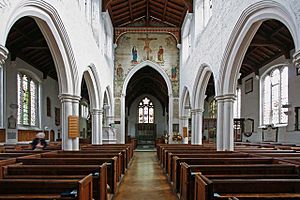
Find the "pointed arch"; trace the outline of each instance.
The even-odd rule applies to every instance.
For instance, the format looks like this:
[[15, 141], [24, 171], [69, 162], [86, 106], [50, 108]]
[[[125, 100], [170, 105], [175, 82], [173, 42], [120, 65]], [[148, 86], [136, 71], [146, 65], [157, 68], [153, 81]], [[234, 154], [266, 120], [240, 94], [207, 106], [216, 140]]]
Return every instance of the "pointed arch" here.
[[210, 77], [213, 76], [213, 73], [210, 67], [206, 64], [202, 64], [199, 69], [195, 80], [193, 89], [192, 98], [192, 108], [195, 109], [204, 109], [204, 102], [206, 90]]
[[86, 82], [90, 100], [91, 108], [92, 109], [100, 109], [102, 104], [101, 103], [101, 89], [99, 80], [97, 74], [94, 64], [90, 64], [88, 67], [88, 69], [83, 73], [83, 77]]
[[167, 85], [168, 91], [169, 96], [172, 95], [172, 84], [170, 79], [168, 75], [164, 70], [164, 69], [157, 64], [153, 62], [147, 60], [137, 65], [133, 68], [130, 71], [127, 75], [124, 82], [122, 90], [122, 95], [125, 95], [126, 97], [126, 92], [128, 84], [133, 75], [138, 71], [143, 68], [147, 66], [148, 66], [152, 68], [158, 72], [164, 79]]
[[[110, 106], [109, 112], [109, 116], [113, 116], [113, 104], [114, 106], [113, 102], [113, 98], [110, 86], [107, 86], [104, 93], [104, 97], [102, 98], [105, 98], [106, 95], [108, 101], [108, 105]], [[103, 100], [103, 107], [104, 105], [104, 99]]]
[[0, 31], [0, 44], [5, 44], [5, 41], [8, 36], [10, 30], [16, 21], [23, 17], [32, 17], [36, 22], [40, 28], [46, 40], [51, 52], [55, 65], [58, 77], [59, 87], [59, 94], [75, 94], [75, 83], [79, 81], [78, 77], [78, 73], [73, 51], [70, 41], [69, 37], [62, 21], [57, 11], [53, 6], [46, 2], [41, 0], [34, 1], [28, 0], [23, 0], [16, 5], [15, 9], [11, 9], [11, 12], [5, 25], [3, 31]]
[[173, 125], [173, 99], [172, 84], [170, 79], [168, 75], [164, 70], [164, 69], [157, 64], [153, 62], [149, 61], [145, 61], [141, 63], [140, 63], [130, 70], [126, 77], [122, 88], [121, 101], [121, 143], [125, 143], [125, 100], [127, 88], [129, 82], [135, 73], [139, 71], [141, 69], [145, 67], [150, 67], [157, 71], [163, 78], [166, 84], [168, 89], [169, 101], [169, 125], [168, 129], [169, 133], [173, 133], [172, 123]]
[[186, 113], [186, 107], [187, 105], [191, 106], [192, 104], [191, 105], [191, 100], [190, 96], [191, 96], [188, 88], [186, 87], [188, 86], [184, 86], [181, 97], [180, 110], [180, 116], [184, 116]]
[[250, 6], [246, 9], [243, 12], [235, 26], [225, 50], [222, 60], [219, 73], [220, 75], [220, 80], [216, 90], [217, 95], [230, 94], [234, 94], [237, 82], [238, 77], [238, 73], [240, 69], [242, 62], [250, 43], [257, 31], [263, 21], [270, 19], [275, 19], [279, 21], [285, 25], [290, 32], [294, 41], [296, 52], [299, 48], [299, 34], [297, 28], [296, 18], [293, 13], [290, 9], [275, 1], [268, 0], [266, 1], [260, 1]]

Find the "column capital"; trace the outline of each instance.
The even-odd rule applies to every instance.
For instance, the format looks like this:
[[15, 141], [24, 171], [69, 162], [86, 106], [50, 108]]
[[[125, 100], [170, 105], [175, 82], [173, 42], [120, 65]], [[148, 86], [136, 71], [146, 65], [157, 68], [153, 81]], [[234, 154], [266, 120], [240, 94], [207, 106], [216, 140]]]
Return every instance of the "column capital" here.
[[63, 94], [59, 94], [58, 97], [62, 103], [65, 102], [79, 102], [81, 98], [81, 96], [79, 96], [71, 94], [61, 93]]
[[230, 101], [234, 102], [236, 99], [236, 95], [234, 94], [223, 94], [225, 95], [220, 95], [215, 97], [216, 101], [219, 102], [224, 101], [222, 102], [226, 101]]
[[193, 113], [197, 114], [195, 113], [203, 113], [204, 111], [204, 109], [203, 108], [199, 108], [197, 109], [191, 109], [191, 113], [193, 114]]
[[94, 115], [102, 115], [103, 113], [103, 109], [100, 109], [95, 108], [91, 109], [91, 114]]
[[296, 67], [300, 67], [300, 50], [296, 52], [293, 54], [293, 61], [292, 61]]
[[7, 59], [9, 53], [8, 49], [4, 46], [0, 45], [0, 65], [3, 65], [4, 64], [6, 59]]

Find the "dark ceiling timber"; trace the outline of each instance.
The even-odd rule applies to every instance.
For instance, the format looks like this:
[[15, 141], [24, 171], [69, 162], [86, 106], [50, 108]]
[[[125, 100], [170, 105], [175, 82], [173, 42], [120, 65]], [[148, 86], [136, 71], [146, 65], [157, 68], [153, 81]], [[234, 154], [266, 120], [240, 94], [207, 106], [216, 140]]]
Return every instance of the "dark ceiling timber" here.
[[151, 95], [157, 98], [160, 102], [163, 108], [164, 109], [168, 109], [168, 89], [164, 79], [163, 78], [157, 71], [152, 68], [148, 66], [141, 69], [133, 75], [128, 84], [126, 94], [126, 106], [129, 108], [136, 98], [143, 95]]
[[294, 46], [293, 39], [289, 31], [285, 25], [280, 22], [276, 20], [268, 20], [263, 22], [252, 40], [245, 55], [240, 71], [242, 78], [252, 73], [259, 74], [259, 69], [267, 64], [280, 57], [284, 55], [286, 59], [290, 59], [290, 51], [295, 48]]
[[39, 70], [43, 73], [43, 78], [49, 76], [57, 81], [57, 75], [56, 70], [52, 56], [50, 50], [46, 41], [42, 33], [34, 19], [30, 17], [23, 17], [16, 22], [13, 26], [10, 31], [6, 42], [6, 46], [10, 52], [11, 60], [15, 60], [17, 56]]
[[108, 10], [112, 20], [114, 27], [135, 26], [158, 26], [177, 27], [181, 27], [187, 12], [192, 12], [193, 7], [192, 0], [103, 0], [103, 11]]

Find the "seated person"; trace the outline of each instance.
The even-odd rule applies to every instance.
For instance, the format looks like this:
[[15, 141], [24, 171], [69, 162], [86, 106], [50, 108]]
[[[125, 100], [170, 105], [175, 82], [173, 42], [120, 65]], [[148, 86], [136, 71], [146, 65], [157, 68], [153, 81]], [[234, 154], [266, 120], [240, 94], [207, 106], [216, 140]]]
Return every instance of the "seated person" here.
[[32, 150], [42, 150], [46, 148], [47, 144], [44, 138], [45, 138], [45, 134], [44, 132], [40, 132], [36, 134], [36, 138], [34, 138], [31, 144], [32, 146]]

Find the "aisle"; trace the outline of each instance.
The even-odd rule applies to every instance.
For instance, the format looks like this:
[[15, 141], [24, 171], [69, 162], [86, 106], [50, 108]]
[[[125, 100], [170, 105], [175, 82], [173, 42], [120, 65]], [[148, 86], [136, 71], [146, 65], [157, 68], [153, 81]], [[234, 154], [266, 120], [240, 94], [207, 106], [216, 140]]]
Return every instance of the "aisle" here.
[[114, 199], [117, 200], [175, 200], [177, 199], [175, 195], [172, 191], [167, 179], [158, 163], [156, 156], [156, 152], [135, 152], [134, 159], [129, 168]]

